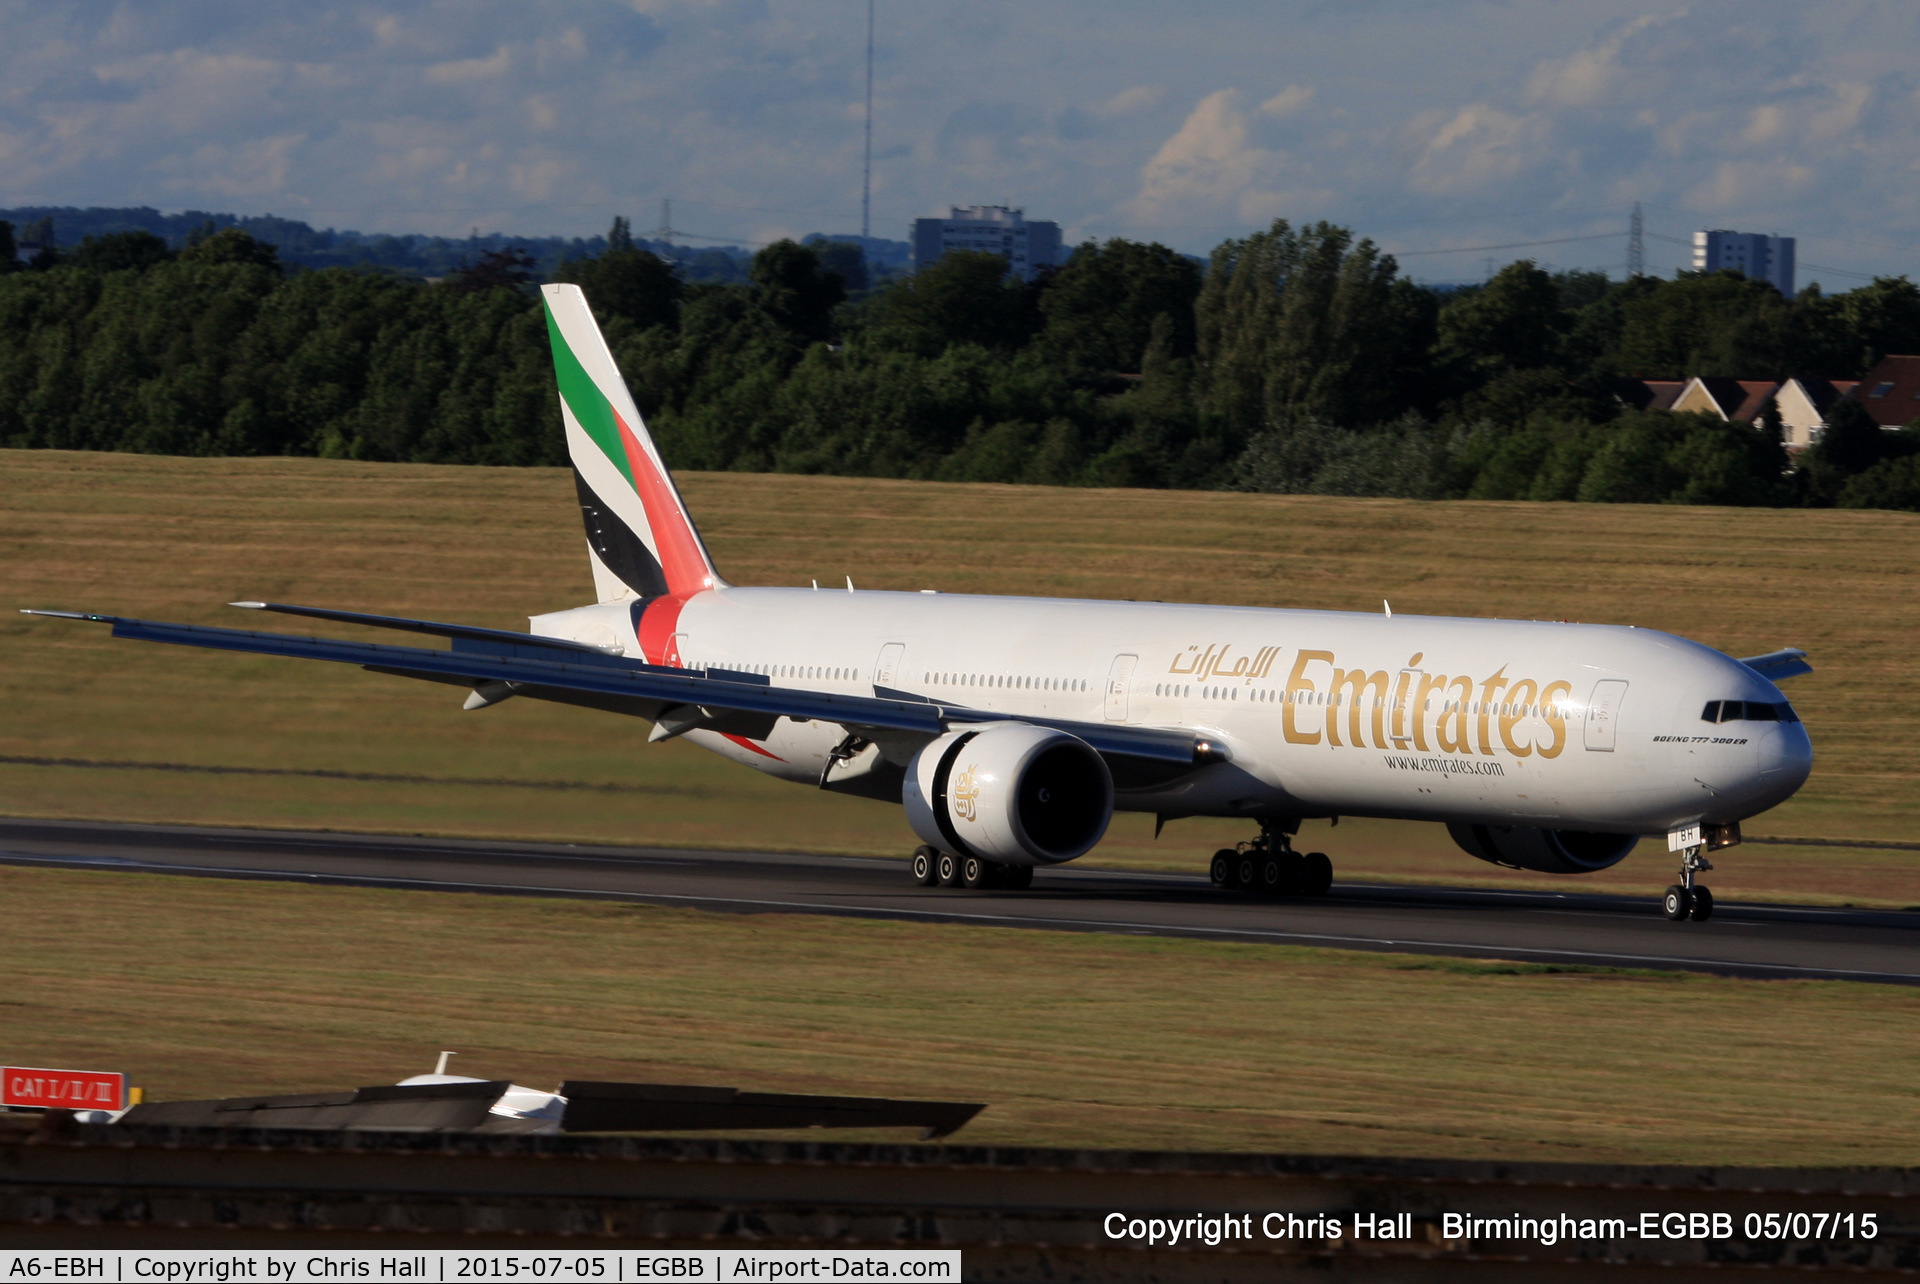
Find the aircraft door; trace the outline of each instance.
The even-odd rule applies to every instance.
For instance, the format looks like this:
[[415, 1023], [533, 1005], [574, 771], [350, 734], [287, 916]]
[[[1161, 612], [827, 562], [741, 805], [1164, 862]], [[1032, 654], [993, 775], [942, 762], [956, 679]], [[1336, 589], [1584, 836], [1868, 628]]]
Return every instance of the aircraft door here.
[[1628, 685], [1625, 680], [1603, 680], [1597, 683], [1589, 700], [1584, 725], [1584, 746], [1589, 751], [1614, 752], [1617, 720]]
[[1122, 654], [1114, 658], [1106, 685], [1105, 716], [1108, 721], [1124, 722], [1128, 719], [1130, 686], [1138, 658], [1135, 654]]
[[897, 674], [904, 652], [904, 643], [888, 643], [881, 648], [873, 670], [873, 686], [898, 690]]

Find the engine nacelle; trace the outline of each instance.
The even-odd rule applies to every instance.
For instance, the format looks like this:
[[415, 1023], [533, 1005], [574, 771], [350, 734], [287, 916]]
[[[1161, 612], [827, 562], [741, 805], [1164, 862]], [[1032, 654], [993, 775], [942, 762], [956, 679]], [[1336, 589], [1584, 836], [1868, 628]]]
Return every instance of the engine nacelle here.
[[1458, 846], [1480, 860], [1511, 868], [1554, 873], [1589, 873], [1609, 867], [1623, 860], [1639, 842], [1638, 835], [1452, 823], [1447, 829]]
[[902, 798], [911, 827], [926, 842], [949, 853], [1020, 865], [1050, 864], [1072, 860], [1090, 850], [1104, 834], [1113, 813], [1114, 793], [1110, 772], [1101, 756], [1087, 743], [1065, 732], [1015, 722], [991, 724], [947, 733], [922, 748], [908, 766]]

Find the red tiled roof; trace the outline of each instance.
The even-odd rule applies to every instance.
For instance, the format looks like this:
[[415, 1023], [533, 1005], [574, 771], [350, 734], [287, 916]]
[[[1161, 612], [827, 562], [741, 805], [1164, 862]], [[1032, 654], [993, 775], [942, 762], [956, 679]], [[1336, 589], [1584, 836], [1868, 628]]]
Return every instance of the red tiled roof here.
[[1750, 423], [1757, 419], [1769, 399], [1780, 385], [1775, 381], [1739, 380], [1721, 377], [1704, 377], [1700, 381], [1704, 389], [1720, 409], [1725, 418], [1733, 422]]
[[1617, 382], [1616, 394], [1623, 403], [1635, 410], [1668, 410], [1686, 385], [1686, 380], [1648, 380], [1624, 378]]
[[1892, 355], [1884, 358], [1855, 385], [1850, 395], [1864, 406], [1875, 421], [1883, 427], [1898, 427], [1920, 418], [1920, 355]]

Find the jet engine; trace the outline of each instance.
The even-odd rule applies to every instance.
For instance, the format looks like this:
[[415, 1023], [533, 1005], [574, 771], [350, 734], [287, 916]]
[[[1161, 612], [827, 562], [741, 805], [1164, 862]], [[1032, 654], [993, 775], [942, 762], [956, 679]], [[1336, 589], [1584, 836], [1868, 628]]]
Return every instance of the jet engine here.
[[1113, 812], [1114, 790], [1107, 764], [1089, 744], [1065, 732], [1011, 721], [950, 732], [921, 748], [907, 768], [903, 797], [909, 824], [924, 841], [946, 852], [1017, 865], [1049, 864], [1072, 860], [1092, 848], [1104, 834]]
[[1553, 873], [1589, 873], [1612, 866], [1625, 858], [1639, 842], [1639, 835], [1453, 823], [1448, 825], [1449, 833], [1460, 848], [1479, 859], [1510, 868]]

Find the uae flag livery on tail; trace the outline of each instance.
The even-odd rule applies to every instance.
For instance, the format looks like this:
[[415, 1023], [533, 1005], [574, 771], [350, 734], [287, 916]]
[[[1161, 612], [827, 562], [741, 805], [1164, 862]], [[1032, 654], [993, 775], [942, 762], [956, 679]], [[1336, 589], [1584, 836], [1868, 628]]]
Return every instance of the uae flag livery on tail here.
[[662, 461], [578, 286], [560, 284], [542, 287], [566, 434], [600, 601], [685, 597], [722, 584]]

